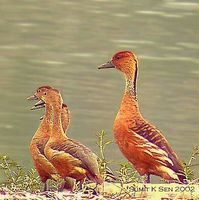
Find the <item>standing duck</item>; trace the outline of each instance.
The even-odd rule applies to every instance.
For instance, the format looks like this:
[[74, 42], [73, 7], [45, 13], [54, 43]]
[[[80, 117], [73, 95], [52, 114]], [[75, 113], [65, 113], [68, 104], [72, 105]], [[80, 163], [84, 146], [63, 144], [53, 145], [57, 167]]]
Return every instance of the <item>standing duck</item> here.
[[103, 181], [101, 177], [99, 172], [97, 160], [97, 156], [88, 148], [82, 144], [74, 140], [67, 137], [63, 130], [61, 121], [62, 103], [62, 98], [58, 90], [54, 89], [47, 89], [47, 88], [43, 90], [42, 89], [40, 98], [45, 102], [46, 109], [51, 112], [52, 120], [53, 121], [52, 126], [50, 138], [47, 143], [45, 147], [44, 152], [47, 158], [53, 165], [60, 174], [62, 178], [70, 177], [76, 179], [82, 183], [86, 177], [90, 180], [100, 185]]
[[140, 112], [137, 97], [137, 89], [136, 85], [138, 72], [138, 62], [137, 58], [133, 52], [127, 51], [123, 51], [115, 54], [110, 61], [100, 66], [99, 69], [116, 68], [124, 74], [126, 82], [125, 90], [121, 105], [114, 122], [114, 135], [116, 142], [124, 156], [132, 163], [141, 176], [147, 175], [147, 182], [150, 183], [150, 174], [156, 175], [168, 180], [176, 181], [181, 183], [185, 182], [185, 177], [183, 167], [181, 162], [178, 158], [176, 154], [172, 149], [168, 142], [161, 132], [153, 125], [143, 118]]
[[[36, 132], [31, 141], [30, 146], [30, 150], [33, 161], [33, 162], [42, 182], [44, 183], [44, 191], [48, 190], [47, 189], [47, 180], [50, 179], [57, 180], [61, 178], [54, 166], [48, 161], [44, 154], [44, 148], [46, 144], [50, 137], [50, 134], [52, 126], [52, 111], [50, 106], [49, 108], [45, 110], [45, 115], [40, 119], [42, 120], [39, 127]], [[62, 107], [61, 120], [62, 118], [62, 126], [65, 132], [68, 128], [70, 119], [69, 112], [68, 108], [66, 104], [63, 104]], [[48, 90], [52, 88], [49, 86], [43, 86], [38, 88], [36, 93], [32, 96], [27, 98], [29, 99], [27, 100], [36, 100], [40, 99], [40, 95], [43, 90]], [[67, 178], [64, 183], [61, 189], [65, 189], [73, 191], [73, 190], [75, 186], [74, 180]], [[37, 103], [30, 109], [32, 110], [39, 109], [45, 107], [45, 103], [42, 101]]]
[[[33, 162], [42, 182], [44, 183], [44, 191], [48, 190], [47, 189], [47, 180], [49, 179], [58, 180], [61, 178], [54, 166], [50, 163], [44, 154], [44, 148], [46, 144], [49, 139], [52, 126], [51, 120], [52, 116], [51, 106], [46, 106], [45, 113], [43, 120], [41, 122], [39, 127], [33, 137], [30, 144], [30, 150], [33, 161]], [[46, 86], [37, 89], [38, 93], [43, 91], [45, 87], [45, 91], [50, 89], [52, 87]], [[27, 98], [29, 100], [38, 100], [39, 96], [34, 95]]]

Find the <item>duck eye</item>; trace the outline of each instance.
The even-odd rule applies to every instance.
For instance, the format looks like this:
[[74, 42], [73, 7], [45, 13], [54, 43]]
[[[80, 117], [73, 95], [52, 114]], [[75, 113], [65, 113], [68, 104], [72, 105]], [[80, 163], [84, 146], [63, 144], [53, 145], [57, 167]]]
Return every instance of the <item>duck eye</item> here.
[[47, 95], [46, 91], [44, 94], [45, 95]]
[[116, 59], [119, 60], [120, 58], [121, 57], [117, 56]]

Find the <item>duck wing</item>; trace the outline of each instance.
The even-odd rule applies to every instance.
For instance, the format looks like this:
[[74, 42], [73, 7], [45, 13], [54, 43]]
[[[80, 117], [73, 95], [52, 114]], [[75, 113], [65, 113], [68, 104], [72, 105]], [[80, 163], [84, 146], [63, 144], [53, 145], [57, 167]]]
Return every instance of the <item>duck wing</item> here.
[[[93, 153], [90, 149], [79, 142], [72, 139], [66, 139], [65, 141], [58, 145], [51, 146], [52, 149], [57, 151], [64, 152], [68, 155], [72, 156], [75, 160], [77, 160], [81, 161], [80, 166], [88, 171], [91, 176], [95, 179], [98, 179], [95, 177], [99, 177], [99, 172], [97, 158], [96, 154]], [[98, 182], [97, 180], [96, 182]]]
[[[157, 158], [159, 158], [163, 164], [171, 169], [175, 172], [179, 174], [178, 177], [181, 182], [185, 179], [184, 170], [182, 164], [178, 158], [176, 154], [172, 149], [168, 142], [161, 132], [154, 126], [148, 122], [144, 120], [138, 122], [135, 127], [129, 129], [132, 131], [141, 139], [139, 140], [143, 140], [143, 145], [142, 142], [138, 145], [143, 148], [147, 151], [153, 155], [155, 154]], [[159, 156], [156, 155], [160, 154], [159, 155]]]

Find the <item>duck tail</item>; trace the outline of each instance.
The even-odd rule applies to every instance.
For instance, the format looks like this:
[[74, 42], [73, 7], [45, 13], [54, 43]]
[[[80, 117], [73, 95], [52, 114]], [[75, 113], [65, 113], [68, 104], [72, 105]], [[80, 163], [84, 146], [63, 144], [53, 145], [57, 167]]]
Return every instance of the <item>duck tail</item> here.
[[103, 180], [102, 176], [99, 174], [95, 176], [95, 181], [96, 183], [101, 185], [104, 181]]
[[180, 172], [178, 173], [177, 174], [178, 178], [180, 182], [180, 183], [185, 184], [187, 184], [188, 183], [184, 172]]
[[89, 179], [97, 184], [102, 184], [104, 182], [102, 176], [99, 174], [93, 174], [87, 173], [87, 175], [88, 179]]

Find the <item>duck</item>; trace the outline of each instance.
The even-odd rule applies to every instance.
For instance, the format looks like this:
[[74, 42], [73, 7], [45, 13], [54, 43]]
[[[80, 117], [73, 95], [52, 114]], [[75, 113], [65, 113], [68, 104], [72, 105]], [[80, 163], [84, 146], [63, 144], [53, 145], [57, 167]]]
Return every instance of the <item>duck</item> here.
[[[59, 174], [55, 168], [49, 161], [44, 154], [44, 148], [48, 140], [49, 140], [52, 123], [51, 125], [51, 114], [50, 110], [51, 108], [50, 106], [48, 110], [46, 106], [44, 117], [40, 124], [31, 141], [29, 147], [33, 162], [34, 165], [39, 175], [41, 182], [44, 183], [44, 187], [43, 191], [49, 190], [48, 189], [47, 180], [50, 179], [57, 181], [61, 178]], [[27, 98], [29, 100], [38, 100], [39, 98], [35, 95], [34, 95]], [[48, 90], [51, 87], [44, 87], [42, 88], [38, 88], [39, 91], [43, 91], [44, 88]]]
[[[50, 130], [52, 127], [51, 118], [52, 118], [51, 114], [50, 109], [49, 109], [45, 111], [45, 115], [44, 116], [40, 118], [41, 122], [39, 126], [30, 143], [30, 150], [33, 162], [34, 165], [39, 175], [41, 182], [44, 183], [44, 187], [43, 191], [49, 190], [48, 189], [47, 180], [52, 179], [56, 181], [60, 179], [62, 179], [61, 178], [54, 166], [49, 162], [44, 154], [44, 148], [50, 136]], [[63, 130], [65, 131], [69, 128], [70, 117], [68, 108], [66, 104], [62, 104], [62, 122]], [[60, 190], [64, 190], [65, 189], [71, 191], [73, 191], [75, 187], [75, 183], [73, 179], [69, 178], [66, 178]], [[39, 109], [45, 107], [45, 103], [41, 101], [40, 101], [34, 105], [31, 109], [32, 110]], [[29, 100], [39, 100], [39, 95], [34, 94], [34, 95], [27, 98]], [[47, 90], [52, 87], [48, 86], [42, 86], [37, 89], [37, 91], [41, 91], [45, 88]]]
[[161, 131], [148, 121], [144, 118], [140, 112], [139, 107], [137, 96], [137, 88], [138, 66], [138, 60], [136, 55], [131, 51], [120, 51], [113, 55], [112, 59], [98, 67], [98, 69], [104, 69], [113, 68], [118, 70], [124, 74], [125, 80], [125, 88], [124, 93], [119, 110], [116, 116], [113, 126], [114, 137], [117, 144], [121, 152], [134, 167], [142, 177], [144, 174], [147, 178], [145, 182], [150, 183], [150, 175], [155, 175], [160, 177], [168, 181], [172, 181], [181, 183], [185, 183], [186, 181], [184, 170], [182, 163], [179, 159], [177, 155], [171, 147], [167, 140]]
[[49, 162], [53, 164], [60, 176], [64, 179], [67, 177], [70, 177], [80, 182], [81, 186], [83, 182], [87, 178], [97, 184], [102, 184], [103, 180], [100, 174], [97, 160], [98, 158], [90, 149], [79, 142], [75, 140], [68, 137], [64, 132], [62, 125], [61, 119], [62, 105], [63, 101], [61, 95], [59, 91], [51, 87], [50, 89], [44, 87], [43, 90], [37, 90], [36, 93], [45, 104], [47, 112], [51, 112], [52, 120], [52, 127], [50, 137], [44, 149], [44, 153]]

